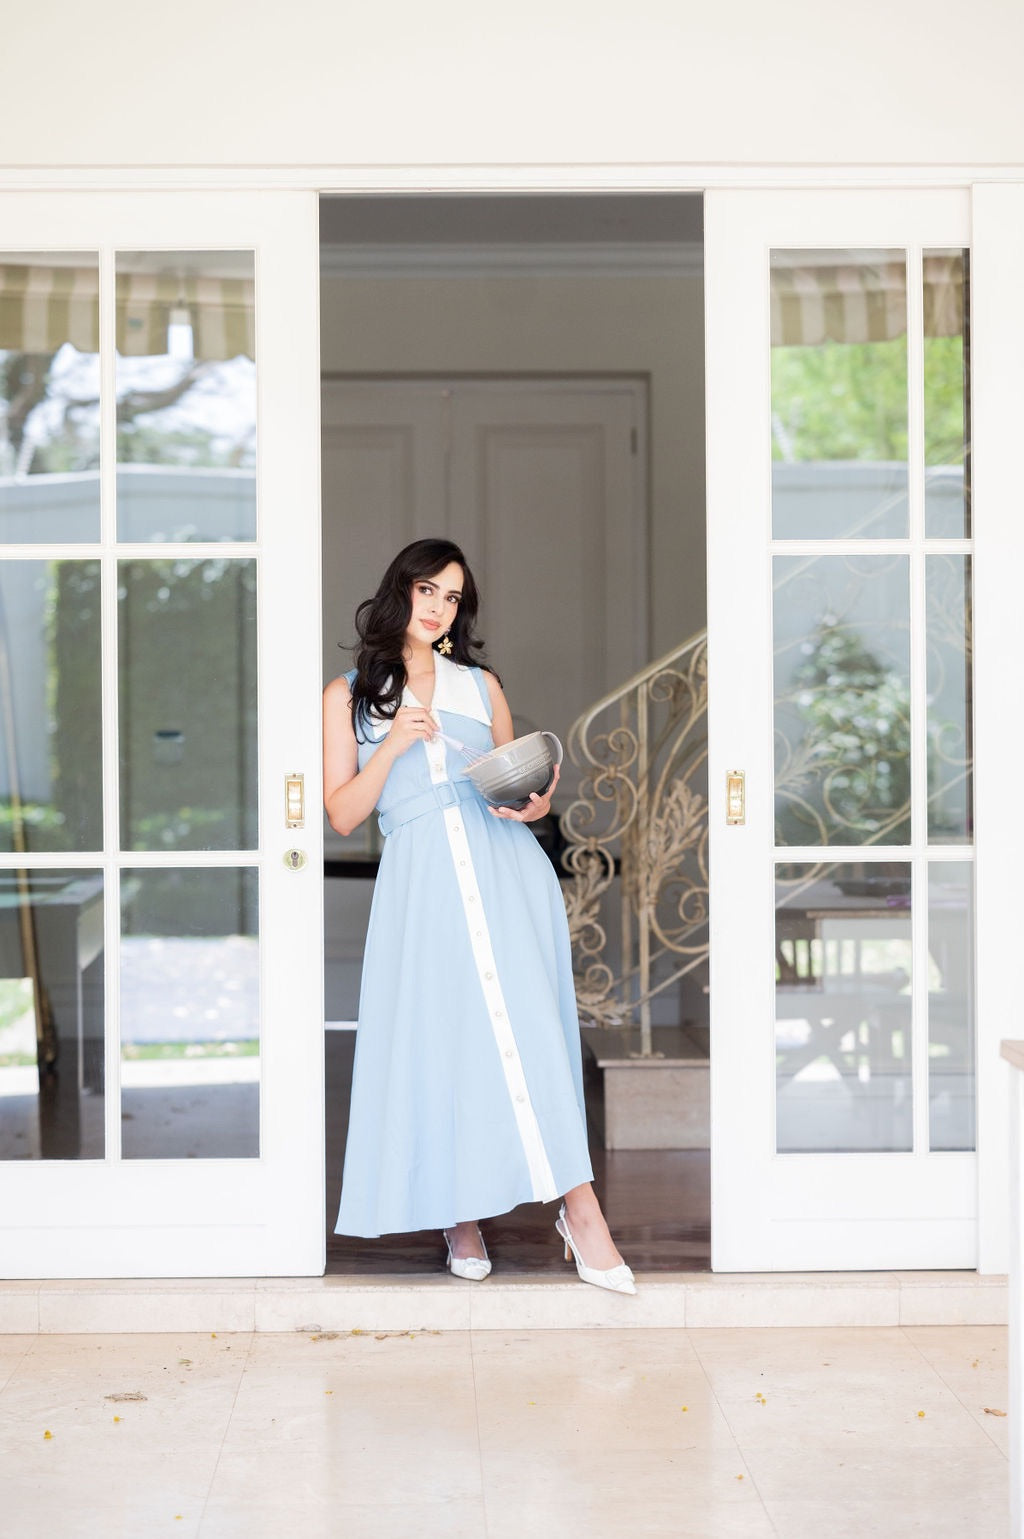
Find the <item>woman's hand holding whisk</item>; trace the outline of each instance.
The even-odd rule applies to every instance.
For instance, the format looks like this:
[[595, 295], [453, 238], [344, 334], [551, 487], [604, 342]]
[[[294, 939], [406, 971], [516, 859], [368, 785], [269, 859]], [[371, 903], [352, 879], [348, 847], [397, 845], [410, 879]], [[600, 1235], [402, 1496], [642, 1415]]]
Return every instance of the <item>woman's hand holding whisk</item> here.
[[421, 707], [401, 707], [397, 712], [387, 735], [387, 741], [396, 757], [402, 755], [416, 742], [433, 739], [437, 732], [437, 726], [427, 710]]

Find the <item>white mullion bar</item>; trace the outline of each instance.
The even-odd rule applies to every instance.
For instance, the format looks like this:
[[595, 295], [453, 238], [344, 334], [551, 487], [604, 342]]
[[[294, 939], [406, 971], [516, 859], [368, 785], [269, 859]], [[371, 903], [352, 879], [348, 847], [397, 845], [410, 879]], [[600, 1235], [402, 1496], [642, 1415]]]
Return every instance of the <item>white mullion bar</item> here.
[[[914, 851], [910, 845], [859, 845], [839, 846], [806, 845], [802, 846], [779, 846], [775, 848], [774, 859], [777, 864], [796, 863], [829, 864], [851, 862], [874, 863], [911, 860]], [[974, 857], [974, 846], [962, 844], [935, 846], [931, 853], [932, 858], [950, 862], [972, 863]]]
[[770, 547], [773, 555], [782, 555], [816, 557], [824, 555], [851, 556], [909, 554], [911, 549], [911, 540], [902, 538], [880, 539], [858, 538], [813, 539], [795, 539], [773, 540]]
[[101, 720], [104, 852], [102, 863], [104, 878], [104, 1088], [105, 1160], [119, 1162], [121, 1150], [120, 1085], [120, 919], [118, 855], [120, 833], [119, 822], [117, 564], [116, 447], [116, 388], [115, 253], [109, 246], [100, 251], [100, 401]]
[[125, 868], [147, 867], [157, 869], [202, 868], [232, 868], [259, 865], [261, 860], [260, 852], [256, 850], [244, 851], [232, 850], [196, 850], [183, 848], [174, 850], [123, 851], [120, 864]]
[[[165, 849], [150, 851], [126, 852], [121, 858], [123, 865], [175, 869], [183, 865], [201, 867], [230, 867], [260, 864], [260, 851]], [[108, 857], [101, 851], [41, 852], [24, 855], [13, 852], [0, 853], [0, 870], [45, 869], [59, 869], [98, 870]]]
[[[162, 849], [153, 851], [126, 852], [121, 858], [124, 865], [174, 869], [182, 866], [229, 867], [259, 864], [260, 851]], [[0, 853], [0, 870], [47, 869], [70, 869], [95, 871], [103, 866], [106, 857], [103, 850], [94, 851], [32, 852], [26, 855], [15, 852]]]
[[911, 933], [912, 955], [911, 1014], [911, 1056], [914, 1154], [923, 1158], [928, 1153], [929, 1087], [928, 1033], [928, 893], [927, 672], [925, 568], [925, 472], [923, 256], [922, 247], [913, 244], [907, 251], [908, 489], [910, 548], [910, 608], [909, 612], [911, 775]]
[[923, 543], [925, 554], [956, 555], [970, 556], [973, 547], [971, 539], [957, 538], [959, 539], [925, 537]]
[[55, 869], [71, 869], [97, 871], [103, 866], [104, 854], [102, 850], [87, 852], [71, 852], [67, 851], [47, 852], [33, 852], [27, 855], [19, 855], [11, 852], [0, 854], [0, 870], [21, 870], [27, 867], [40, 870]]
[[907, 845], [796, 845], [790, 846], [776, 846], [775, 859], [777, 863], [809, 863], [826, 865], [851, 862], [877, 862], [906, 861], [911, 858], [911, 847]]
[[[3, 547], [4, 559], [41, 560], [50, 561], [55, 559], [66, 560], [97, 559], [103, 546], [93, 541], [86, 543], [62, 542], [58, 545], [53, 542], [39, 543], [20, 543], [5, 542]], [[102, 484], [103, 478], [101, 473], [100, 481], [101, 489], [101, 524], [102, 522]]]
[[166, 542], [162, 541], [123, 543], [118, 547], [118, 555], [123, 560], [147, 561], [160, 560], [200, 560], [232, 558], [256, 558], [259, 547], [255, 542], [225, 541]]
[[[149, 542], [123, 543], [118, 549], [118, 555], [123, 559], [143, 560], [164, 559], [203, 559], [231, 557], [256, 557], [259, 548], [254, 542], [193, 542], [161, 543]], [[56, 546], [51, 542], [35, 544], [4, 543], [4, 559], [53, 560]], [[62, 543], [59, 548], [60, 559], [96, 559], [98, 548], [96, 543]], [[103, 474], [101, 470], [101, 526], [102, 522], [102, 498]], [[969, 542], [961, 542], [965, 551], [969, 548]]]
[[[772, 555], [808, 556], [835, 555], [851, 556], [911, 554], [916, 547], [912, 539], [857, 539], [848, 538], [828, 540], [775, 540], [771, 542]], [[935, 554], [968, 555], [972, 548], [972, 542], [967, 538], [936, 537], [925, 540], [927, 551]]]

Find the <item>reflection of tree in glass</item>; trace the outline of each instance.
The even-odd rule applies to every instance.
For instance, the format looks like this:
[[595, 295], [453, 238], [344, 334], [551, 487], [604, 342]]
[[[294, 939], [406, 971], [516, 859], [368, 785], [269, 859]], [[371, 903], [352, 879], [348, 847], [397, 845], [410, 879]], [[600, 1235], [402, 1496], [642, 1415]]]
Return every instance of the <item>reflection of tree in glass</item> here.
[[[252, 468], [255, 452], [254, 365], [250, 359], [178, 361], [157, 357], [119, 360], [119, 374], [130, 373], [130, 382], [119, 394], [117, 404], [118, 462], [217, 468]], [[98, 466], [99, 378], [98, 359], [67, 344], [54, 353], [0, 352], [0, 474], [19, 475], [95, 470]]]
[[906, 679], [867, 648], [857, 630], [825, 618], [810, 641], [808, 659], [795, 669], [789, 701], [804, 725], [777, 780], [780, 844], [863, 842], [879, 837], [897, 843], [909, 836], [906, 824], [910, 798], [910, 698]]
[[905, 461], [907, 456], [907, 369], [905, 337], [885, 342], [851, 343], [828, 342], [814, 346], [780, 346], [772, 349], [772, 377], [773, 459], [791, 461], [852, 460], [879, 461]]
[[[118, 597], [120, 662], [119, 735], [121, 754], [122, 838], [133, 848], [250, 848], [256, 837], [255, 565], [251, 559], [218, 558], [127, 560], [120, 563]], [[169, 729], [180, 735], [181, 757], [170, 762], [154, 757], [154, 737]]]
[[230, 360], [194, 360], [183, 367], [179, 361], [167, 358], [118, 359], [119, 392], [117, 405], [118, 463], [219, 468], [252, 468], [255, 463], [255, 366], [250, 359], [240, 357]]
[[102, 762], [101, 736], [100, 623], [100, 567], [97, 561], [70, 560], [51, 563], [47, 609], [48, 705], [52, 725], [50, 729], [51, 772], [62, 812], [73, 835], [53, 840], [55, 848], [102, 848], [103, 839], [99, 769]]
[[925, 463], [929, 467], [962, 465], [969, 432], [965, 416], [964, 383], [964, 339], [958, 336], [924, 337], [925, 406]]
[[[847, 460], [904, 462], [907, 457], [907, 365], [905, 337], [883, 342], [853, 343], [828, 342], [813, 346], [781, 346], [772, 348], [772, 458], [788, 462]], [[959, 335], [925, 338], [926, 384], [926, 463], [930, 466], [962, 463], [964, 452], [963, 342]]]
[[93, 354], [81, 354], [69, 343], [55, 352], [0, 351], [0, 474], [19, 474], [94, 471], [98, 466], [98, 361]]

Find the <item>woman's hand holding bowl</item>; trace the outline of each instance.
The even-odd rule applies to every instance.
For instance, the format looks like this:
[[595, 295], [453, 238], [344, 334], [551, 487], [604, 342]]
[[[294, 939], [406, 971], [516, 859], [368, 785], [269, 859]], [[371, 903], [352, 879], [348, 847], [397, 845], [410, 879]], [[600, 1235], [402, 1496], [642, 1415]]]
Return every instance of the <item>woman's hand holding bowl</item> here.
[[553, 794], [557, 786], [560, 774], [560, 767], [556, 764], [551, 784], [543, 796], [535, 792], [531, 794], [528, 805], [518, 810], [512, 808], [489, 806], [488, 810], [495, 816], [504, 819], [525, 822], [537, 821], [549, 813]]

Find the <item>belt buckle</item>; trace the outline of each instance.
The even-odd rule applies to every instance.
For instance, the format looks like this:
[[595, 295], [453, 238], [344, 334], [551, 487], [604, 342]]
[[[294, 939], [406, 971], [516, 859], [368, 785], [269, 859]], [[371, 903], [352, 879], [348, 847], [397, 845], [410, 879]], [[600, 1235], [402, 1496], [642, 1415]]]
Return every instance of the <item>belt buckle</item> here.
[[438, 808], [443, 811], [458, 805], [459, 799], [454, 785], [449, 779], [435, 785], [433, 789]]

